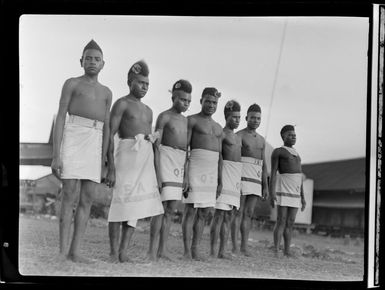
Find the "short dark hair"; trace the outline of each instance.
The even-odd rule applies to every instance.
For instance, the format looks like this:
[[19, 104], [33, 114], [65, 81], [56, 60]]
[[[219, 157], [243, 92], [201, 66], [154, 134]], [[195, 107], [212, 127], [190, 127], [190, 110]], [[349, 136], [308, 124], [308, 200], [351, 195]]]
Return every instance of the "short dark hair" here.
[[249, 107], [247, 111], [247, 113], [252, 112], [257, 112], [261, 113], [261, 109], [260, 106], [255, 103], [250, 106]]
[[202, 93], [201, 99], [202, 98], [206, 95], [207, 95], [213, 96], [218, 98], [222, 95], [221, 94], [216, 88], [212, 87], [205, 87]]
[[148, 66], [144, 60], [140, 60], [132, 65], [128, 72], [127, 79], [128, 82], [130, 83], [136, 76], [137, 75], [141, 75], [147, 77], [148, 77], [149, 73], [149, 69]]
[[180, 79], [174, 84], [172, 88], [172, 92], [177, 91], [175, 90], [180, 90], [186, 93], [187, 93], [191, 94], [192, 90], [192, 86], [190, 82], [186, 80], [182, 79]]
[[84, 47], [82, 55], [83, 56], [85, 51], [89, 49], [93, 49], [97, 50], [101, 52], [101, 54], [103, 54], [102, 50], [98, 44], [92, 39], [91, 40], [85, 47]]
[[226, 120], [228, 116], [231, 112], [240, 112], [241, 108], [240, 104], [236, 101], [235, 100], [231, 100], [227, 102], [224, 108], [224, 115]]
[[283, 137], [283, 134], [288, 131], [295, 131], [295, 129], [293, 125], [287, 125], [283, 126], [280, 132], [281, 137]]

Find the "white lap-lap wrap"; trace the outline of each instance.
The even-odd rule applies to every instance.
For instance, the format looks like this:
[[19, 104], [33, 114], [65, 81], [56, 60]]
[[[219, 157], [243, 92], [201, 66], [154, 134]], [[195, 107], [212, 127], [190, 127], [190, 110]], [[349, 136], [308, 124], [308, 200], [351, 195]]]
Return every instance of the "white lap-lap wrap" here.
[[144, 139], [144, 134], [139, 134], [133, 139], [120, 139], [115, 154], [116, 183], [113, 189], [113, 195], [109, 211], [108, 218], [108, 222], [119, 222], [128, 221], [128, 225], [135, 227], [136, 220], [161, 214], [164, 212], [159, 193], [155, 170], [152, 143]]
[[216, 202], [216, 194], [218, 182], [218, 166], [219, 154], [220, 153], [203, 149], [192, 149], [190, 157], [188, 174], [189, 178], [189, 184], [191, 189], [188, 193], [188, 198], [183, 198], [183, 203], [193, 203], [195, 208], [201, 208], [214, 207]]
[[258, 159], [250, 157], [241, 157], [241, 161], [243, 165], [242, 172], [242, 195], [253, 195], [262, 196], [262, 170], [263, 160]]
[[103, 133], [103, 122], [82, 117], [74, 115], [69, 115], [64, 128], [62, 141], [61, 145], [60, 156], [63, 165], [61, 177], [63, 179], [76, 179], [89, 180], [100, 183], [101, 175], [101, 162]]
[[162, 185], [161, 197], [162, 201], [173, 200], [182, 200], [182, 195], [184, 171], [184, 166], [186, 158], [186, 153], [185, 151], [167, 146], [161, 145], [159, 146], [160, 160], [160, 177]]
[[223, 160], [222, 175], [222, 185], [223, 185], [221, 193], [216, 202], [215, 208], [223, 210], [230, 210], [235, 206], [238, 210], [240, 206], [241, 177], [243, 164], [241, 162], [237, 162], [225, 160]]
[[301, 196], [300, 194], [302, 182], [302, 173], [296, 173], [290, 174], [286, 173], [277, 175], [276, 192], [277, 201], [277, 205], [291, 207], [299, 208], [301, 205]]

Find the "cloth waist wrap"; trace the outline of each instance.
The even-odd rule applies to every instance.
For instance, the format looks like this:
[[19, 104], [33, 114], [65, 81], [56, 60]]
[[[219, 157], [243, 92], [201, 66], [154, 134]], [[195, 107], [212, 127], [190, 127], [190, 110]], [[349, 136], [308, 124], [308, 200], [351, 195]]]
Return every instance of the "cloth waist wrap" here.
[[163, 213], [163, 207], [160, 198], [157, 182], [154, 164], [154, 157], [152, 143], [145, 140], [143, 134], [139, 134], [133, 139], [120, 139], [115, 154], [115, 169], [116, 181], [113, 190], [113, 195], [109, 211], [108, 218], [108, 222], [115, 222], [130, 221], [158, 215]]
[[188, 174], [191, 191], [188, 192], [188, 198], [183, 198], [183, 203], [194, 203], [194, 207], [199, 207], [203, 208], [208, 207], [214, 207], [216, 202], [216, 193], [218, 182], [218, 166], [219, 154], [220, 153], [203, 149], [192, 149], [191, 152], [189, 164], [189, 170]]
[[222, 185], [223, 185], [221, 193], [216, 202], [216, 208], [224, 210], [231, 210], [233, 206], [239, 209], [240, 205], [241, 176], [242, 172], [242, 168], [243, 166], [241, 162], [237, 162], [225, 160], [223, 160], [222, 175]]
[[241, 157], [241, 161], [243, 165], [242, 172], [242, 195], [253, 195], [262, 196], [262, 170], [263, 160], [258, 159], [250, 157]]
[[82, 117], [74, 115], [70, 115], [65, 124], [61, 146], [60, 155], [63, 165], [61, 177], [63, 179], [82, 179], [91, 180], [100, 184], [101, 174], [101, 165], [103, 133], [103, 122]]
[[277, 175], [276, 191], [277, 201], [277, 205], [284, 206], [300, 208], [301, 204], [301, 195], [300, 195], [302, 180], [302, 173], [298, 173], [290, 174], [286, 173]]
[[183, 183], [184, 173], [184, 168], [186, 157], [186, 153], [185, 151], [167, 146], [161, 145], [159, 146], [160, 162], [160, 178], [162, 183], [162, 187], [161, 196], [162, 201], [173, 200], [181, 200], [182, 196]]

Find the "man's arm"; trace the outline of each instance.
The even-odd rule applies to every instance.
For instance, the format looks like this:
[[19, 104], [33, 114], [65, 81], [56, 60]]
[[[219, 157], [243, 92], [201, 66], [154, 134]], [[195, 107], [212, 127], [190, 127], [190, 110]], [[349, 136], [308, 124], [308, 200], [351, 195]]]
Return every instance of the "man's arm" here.
[[189, 150], [191, 150], [192, 131], [195, 125], [195, 120], [192, 116], [188, 116], [187, 119], [187, 142], [186, 155], [186, 159], [184, 167], [183, 189], [183, 194], [186, 199], [188, 196], [188, 192], [190, 191], [190, 187], [188, 175], [189, 167]]
[[54, 127], [53, 138], [53, 153], [51, 167], [53, 173], [59, 180], [62, 172], [62, 162], [60, 156], [61, 145], [62, 141], [65, 122], [66, 114], [67, 114], [73, 91], [75, 87], [76, 83], [73, 79], [68, 79], [64, 84], [62, 89], [58, 112], [56, 118]]
[[304, 195], [303, 184], [303, 180], [302, 180], [300, 193], [301, 197], [301, 211], [305, 211], [304, 210], [306, 206], [306, 203]]
[[278, 149], [275, 149], [272, 154], [271, 159], [271, 170], [270, 187], [269, 185], [270, 193], [270, 202], [272, 207], [274, 208], [274, 201], [276, 201], [276, 180], [278, 168], [279, 158], [279, 153]]
[[223, 158], [222, 153], [222, 143], [225, 137], [225, 135], [223, 131], [219, 139], [219, 150], [218, 169], [218, 183], [217, 188], [216, 197], [217, 199], [220, 195], [222, 190], [223, 185], [222, 180]]
[[156, 174], [159, 190], [160, 192], [162, 187], [161, 181], [160, 174], [161, 167], [160, 169], [160, 154], [159, 147], [161, 143], [163, 135], [163, 130], [165, 125], [167, 121], [167, 115], [162, 113], [158, 116], [156, 123], [155, 130], [155, 131], [159, 133], [159, 138], [155, 141], [153, 145], [154, 153], [154, 162]]
[[103, 128], [103, 132], [102, 153], [102, 173], [106, 166], [107, 158], [107, 153], [110, 136], [110, 111], [112, 99], [112, 93], [107, 87], [107, 93], [106, 108], [104, 121]]
[[110, 116], [110, 122], [108, 149], [107, 153], [108, 163], [108, 171], [106, 181], [107, 186], [112, 187], [115, 185], [115, 175], [114, 152], [114, 137], [117, 132], [119, 128], [120, 124], [126, 105], [124, 101], [120, 99], [115, 102], [112, 108]]
[[267, 178], [268, 174], [267, 169], [265, 157], [265, 151], [266, 143], [264, 140], [264, 143], [262, 151], [262, 161], [263, 159], [262, 166], [262, 198], [265, 199], [267, 198], [268, 194], [268, 185]]

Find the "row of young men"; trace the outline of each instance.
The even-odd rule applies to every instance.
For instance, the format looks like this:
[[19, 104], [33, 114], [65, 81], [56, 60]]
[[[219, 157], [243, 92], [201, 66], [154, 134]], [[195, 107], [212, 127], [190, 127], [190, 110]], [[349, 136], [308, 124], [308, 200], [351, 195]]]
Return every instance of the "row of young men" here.
[[[230, 257], [224, 252], [231, 222], [233, 253], [242, 253], [248, 256], [252, 255], [248, 248], [248, 239], [253, 213], [257, 200], [270, 197], [271, 205], [277, 204], [277, 222], [274, 231], [275, 252], [280, 255], [279, 246], [283, 235], [285, 243], [284, 254], [290, 255], [291, 230], [299, 207], [306, 207], [303, 193], [300, 157], [293, 147], [296, 141], [294, 127], [290, 125], [284, 126], [280, 132], [285, 146], [273, 150], [270, 190], [268, 195], [266, 163], [264, 159], [265, 141], [256, 131], [261, 121], [261, 109], [255, 103], [248, 108], [246, 119], [247, 127], [234, 134], [240, 122], [240, 104], [233, 100], [227, 102], [224, 111], [226, 123], [224, 129], [211, 118], [217, 107], [220, 94], [216, 88], [205, 88], [200, 99], [201, 111], [186, 118], [182, 114], [190, 106], [192, 86], [187, 80], [179, 80], [172, 87], [172, 107], [159, 115], [156, 121], [155, 133], [152, 133], [153, 114], [150, 108], [141, 101], [147, 92], [149, 84], [149, 69], [144, 61], [136, 62], [129, 70], [127, 80], [129, 94], [117, 100], [111, 108], [112, 94], [109, 89], [98, 82], [98, 75], [104, 65], [103, 52], [93, 39], [85, 47], [80, 61], [85, 75], [68, 79], [63, 86], [54, 132], [54, 143], [52, 172], [63, 181], [62, 200], [59, 227], [60, 253], [62, 257], [77, 262], [91, 262], [80, 254], [80, 244], [84, 235], [96, 185], [101, 182], [103, 169], [107, 165], [105, 183], [114, 190], [108, 216], [111, 260], [116, 263], [129, 261], [127, 250], [138, 220], [151, 216], [150, 239], [148, 255], [149, 259], [165, 258], [172, 259], [167, 251], [167, 239], [169, 234], [171, 219], [178, 201], [182, 199], [185, 209], [182, 225], [184, 250], [184, 258], [204, 260], [199, 250], [206, 217], [210, 209], [216, 208], [211, 228], [211, 256], [222, 258]], [[80, 186], [80, 195], [74, 220], [74, 233], [70, 243], [72, 214], [78, 186]], [[113, 143], [116, 133], [119, 137], [118, 145]], [[241, 232], [241, 246], [238, 245], [238, 232]], [[275, 187], [278, 170], [280, 174], [279, 181]], [[217, 250], [218, 235], [221, 244]]]

